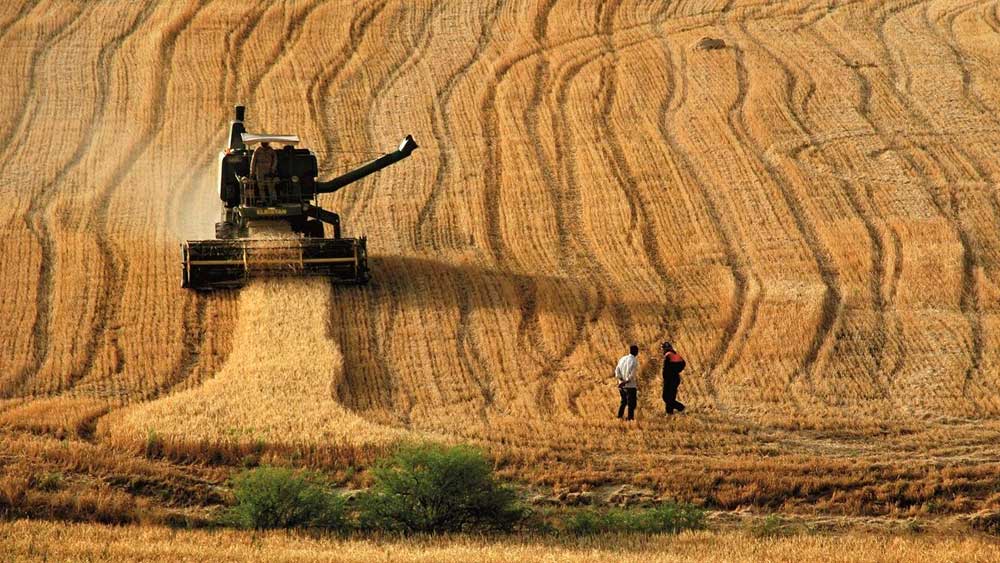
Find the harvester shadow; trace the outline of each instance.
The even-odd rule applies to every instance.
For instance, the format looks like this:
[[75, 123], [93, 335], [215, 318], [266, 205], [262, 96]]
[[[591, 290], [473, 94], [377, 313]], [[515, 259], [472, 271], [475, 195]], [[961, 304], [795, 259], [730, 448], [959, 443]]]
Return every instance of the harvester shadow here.
[[[330, 315], [330, 336], [337, 342], [344, 357], [343, 375], [331, 391], [336, 399], [353, 411], [391, 413], [389, 422], [408, 424], [418, 396], [432, 408], [467, 408], [470, 401], [484, 410], [498, 400], [494, 377], [518, 378], [525, 374], [499, 373], [488, 352], [480, 349], [477, 340], [509, 332], [508, 341], [532, 342], [540, 335], [539, 315], [564, 317], [570, 323], [596, 323], [601, 315], [609, 314], [608, 304], [598, 305], [597, 290], [586, 280], [540, 274], [523, 274], [484, 268], [474, 265], [451, 263], [431, 258], [399, 256], [369, 256], [374, 281], [365, 287], [333, 286]], [[633, 311], [632, 322], [661, 322], [666, 303], [651, 300], [624, 304]], [[430, 372], [429, 381], [410, 375]], [[396, 322], [401, 315], [407, 315], [407, 322]]]

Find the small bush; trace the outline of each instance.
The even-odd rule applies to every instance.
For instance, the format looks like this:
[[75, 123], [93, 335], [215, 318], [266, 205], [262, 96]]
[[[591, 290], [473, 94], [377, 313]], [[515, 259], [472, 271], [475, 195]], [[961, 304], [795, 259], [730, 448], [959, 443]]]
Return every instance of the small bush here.
[[749, 526], [749, 531], [751, 535], [760, 538], [766, 538], [783, 536], [788, 534], [789, 530], [784, 519], [776, 514], [770, 514], [764, 518], [754, 521]]
[[643, 510], [614, 510], [606, 512], [587, 510], [576, 512], [565, 521], [564, 531], [574, 535], [590, 535], [604, 533], [677, 533], [684, 530], [700, 529], [704, 527], [705, 513], [703, 509], [689, 504], [668, 502], [654, 508]]
[[47, 492], [51, 492], [59, 490], [62, 486], [64, 478], [62, 473], [58, 472], [46, 472], [36, 476], [35, 488]]
[[318, 474], [294, 471], [289, 469], [264, 466], [238, 474], [232, 481], [236, 503], [222, 518], [222, 523], [244, 528], [263, 529], [302, 527], [336, 529], [344, 528], [344, 503], [339, 496], [329, 491], [323, 479]]
[[514, 492], [495, 481], [491, 465], [479, 450], [464, 446], [421, 445], [404, 447], [393, 456], [375, 466], [373, 488], [359, 499], [362, 527], [388, 531], [438, 533], [468, 531], [509, 531], [521, 519], [522, 511], [516, 506]]
[[163, 438], [153, 429], [148, 430], [143, 453], [148, 458], [154, 458], [161, 457], [164, 452], [165, 446]]

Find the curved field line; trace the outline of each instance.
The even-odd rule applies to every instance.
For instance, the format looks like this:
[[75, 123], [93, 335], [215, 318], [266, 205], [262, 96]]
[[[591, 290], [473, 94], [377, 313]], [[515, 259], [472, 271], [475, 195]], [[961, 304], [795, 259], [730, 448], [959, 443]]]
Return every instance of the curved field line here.
[[[161, 114], [173, 70], [173, 53], [177, 41], [205, 5], [199, 2], [197, 7], [166, 26], [167, 32], [159, 44], [159, 59], [162, 63], [154, 67], [154, 91], [150, 108], [152, 113], [145, 121], [145, 125], [137, 140], [125, 151], [123, 160], [119, 161], [106, 187], [99, 190], [94, 207], [97, 226], [97, 245], [104, 271], [102, 276], [106, 283], [104, 292], [99, 293], [95, 309], [94, 337], [88, 342], [85, 366], [91, 366], [99, 342], [109, 335], [108, 322], [118, 317], [123, 298], [122, 287], [128, 265], [116, 254], [109, 230], [110, 218], [108, 213], [111, 200], [124, 180], [140, 159], [153, 145], [153, 141], [163, 126], [164, 118]], [[125, 359], [117, 336], [112, 334], [109, 341], [115, 351], [115, 365], [112, 372], [116, 374], [123, 372]]]
[[[250, 37], [260, 24], [264, 15], [273, 6], [267, 3], [261, 3], [243, 19], [238, 27], [227, 35], [224, 48], [222, 54], [224, 71], [220, 79], [218, 90], [223, 100], [233, 101], [236, 93], [238, 71], [241, 67], [241, 62], [246, 51], [239, 47], [247, 44]], [[279, 43], [279, 49], [285, 47], [288, 43]], [[273, 61], [275, 57], [270, 57], [266, 60]]]
[[[446, 80], [444, 86], [435, 93], [435, 109], [431, 114], [431, 123], [432, 131], [439, 143], [453, 137], [450, 125], [446, 116], [448, 104], [460, 77], [464, 76], [475, 62], [479, 60], [492, 39], [493, 27], [500, 12], [500, 3], [498, 2], [481, 17], [481, 30], [473, 52]], [[475, 343], [471, 337], [471, 301], [469, 292], [463, 291], [459, 293], [459, 309], [458, 332], [456, 336], [456, 353], [465, 371], [476, 383], [484, 399], [484, 404], [480, 412], [480, 417], [486, 420], [486, 410], [493, 405], [495, 392], [493, 388], [494, 383], [491, 376], [484, 380], [475, 374], [490, 375], [485, 363], [480, 356]], [[440, 197], [450, 164], [449, 150], [440, 150], [440, 161], [430, 194], [418, 213], [414, 239], [419, 247], [425, 244], [434, 248], [434, 239], [430, 234], [430, 223], [436, 209], [437, 202]], [[472, 281], [466, 276], [466, 287], [472, 287]]]
[[[68, 172], [78, 164], [92, 141], [94, 133], [92, 129], [90, 135], [78, 144], [70, 158], [56, 174], [52, 181], [42, 185], [34, 192], [24, 217], [28, 229], [39, 243], [41, 254], [38, 288], [36, 292], [36, 316], [32, 331], [32, 362], [13, 377], [7, 389], [8, 394], [16, 395], [22, 393], [29, 380], [44, 365], [49, 351], [48, 334], [49, 330], [51, 293], [53, 284], [53, 261], [55, 242], [50, 234], [48, 222], [45, 216], [54, 197], [53, 187], [64, 180]], [[78, 13], [73, 21], [59, 31], [49, 43], [32, 58], [32, 77], [29, 83], [28, 96], [23, 100], [22, 108], [32, 107], [31, 111], [21, 116], [25, 128], [36, 120], [38, 112], [37, 89], [31, 85], [35, 83], [38, 66], [52, 48], [75, 31], [82, 24], [95, 5], [91, 4]], [[103, 95], [97, 102], [98, 107], [103, 106]], [[11, 144], [8, 148], [13, 151], [19, 144]]]
[[[884, 323], [885, 313], [885, 304], [883, 298], [883, 285], [885, 276], [884, 257], [884, 243], [874, 219], [862, 206], [861, 198], [851, 183], [843, 179], [838, 179], [841, 189], [846, 196], [852, 210], [865, 227], [870, 242], [872, 273], [869, 290], [879, 318], [878, 325], [880, 332], [876, 342], [878, 362], [877, 366], [881, 364], [886, 338]], [[815, 131], [805, 122], [808, 118], [805, 108], [796, 109], [794, 95], [801, 77], [805, 80], [807, 91], [815, 91], [815, 84], [804, 69], [795, 72], [787, 62], [776, 54], [751, 32], [744, 20], [739, 27], [744, 36], [750, 39], [758, 50], [768, 56], [780, 68], [784, 78], [784, 104], [788, 109], [792, 124], [808, 139], [807, 146], [817, 147]], [[823, 318], [828, 322], [826, 333], [821, 337], [822, 325], [817, 330], [817, 337], [813, 343], [817, 348], [813, 348], [803, 365], [803, 369], [810, 370], [812, 378], [816, 378], [825, 363], [820, 356], [821, 349], [827, 355], [832, 351], [836, 320]], [[815, 255], [818, 263], [820, 259], [833, 261], [826, 248], [822, 248], [820, 252]], [[842, 314], [843, 306], [839, 298], [835, 308], [838, 315]], [[888, 389], [882, 385], [882, 393], [887, 399], [889, 395]], [[818, 236], [810, 226], [815, 243], [819, 243]], [[829, 163], [821, 151], [816, 151], [824, 160]], [[800, 210], [804, 220], [805, 216], [804, 210]]]
[[[945, 219], [957, 236], [962, 249], [962, 272], [960, 309], [968, 320], [973, 340], [973, 358], [982, 354], [982, 337], [981, 314], [974, 296], [978, 295], [978, 283], [976, 279], [976, 266], [970, 235], [958, 217], [941, 201], [916, 160], [905, 151], [895, 151], [900, 159], [911, 169], [930, 198], [940, 216]], [[862, 93], [862, 101], [870, 100], [871, 86], [869, 79], [857, 68], [850, 65], [850, 59], [836, 46], [815, 30], [808, 30], [818, 42], [852, 71]], [[894, 146], [901, 141], [914, 151], [918, 149], [903, 138], [884, 128], [872, 117], [868, 104], [860, 103], [856, 110], [886, 146]], [[877, 21], [877, 36], [884, 60], [892, 62], [884, 30], [890, 18], [917, 3], [913, 3], [891, 10], [884, 10]], [[895, 99], [909, 114], [910, 118], [920, 123], [927, 129], [926, 117], [919, 114], [904, 92], [900, 90], [897, 79], [888, 82]], [[975, 366], [970, 364], [965, 377], [966, 385]], [[943, 176], [948, 177], [947, 170], [941, 169]], [[902, 369], [902, 361], [894, 369]], [[890, 380], [896, 380], [897, 371]], [[934, 156], [924, 151], [929, 157]]]
[[[550, 101], [550, 111], [553, 116], [553, 130], [562, 134], [557, 142], [554, 154], [556, 167], [562, 170], [558, 177], [563, 188], [562, 197], [558, 200], [559, 212], [565, 219], [559, 234], [559, 240], [564, 242], [567, 255], [565, 264], [572, 276], [586, 278], [597, 295], [594, 307], [588, 302], [575, 319], [574, 336], [560, 352], [552, 358], [544, 370], [552, 371], [588, 340], [589, 327], [586, 318], [597, 319], [608, 304], [606, 291], [582, 265], [589, 262], [593, 253], [584, 248], [585, 234], [580, 227], [581, 205], [580, 187], [574, 160], [566, 155], [573, 141], [573, 136], [570, 131], [570, 120], [566, 110], [569, 90], [574, 80], [588, 64], [594, 62], [596, 55], [604, 49], [602, 45], [587, 51], [582, 50], [563, 68], [558, 69], [554, 76], [552, 89], [555, 93], [554, 100]], [[551, 378], [545, 377], [542, 382], [543, 388], [539, 395], [539, 404], [542, 408], [553, 403], [551, 384]], [[627, 327], [632, 323], [615, 315], [615, 320]], [[586, 36], [592, 39], [597, 33]]]
[[[981, 368], [984, 356], [985, 340], [982, 319], [982, 305], [977, 270], [986, 276], [976, 252], [976, 237], [968, 228], [958, 212], [956, 192], [952, 192], [950, 205], [946, 205], [937, 199], [929, 185], [928, 190], [943, 216], [947, 217], [958, 233], [963, 250], [963, 276], [960, 308], [969, 320], [972, 343], [970, 363], [963, 379], [962, 394], [973, 406], [977, 415], [982, 407], [968, 395], [968, 388], [973, 377]], [[930, 31], [947, 45], [962, 76], [962, 95], [965, 100], [997, 123], [982, 101], [971, 92], [971, 74], [955, 44], [934, 31], [936, 26], [929, 20], [928, 5], [923, 5], [922, 19]], [[982, 181], [992, 182], [991, 175], [977, 158], [957, 144], [951, 147]], [[931, 130], [931, 119], [912, 102], [907, 103], [906, 95], [897, 91], [901, 103], [910, 110], [911, 116], [927, 129]], [[998, 213], [995, 200], [991, 200], [995, 217]], [[925, 150], [925, 154], [936, 161], [938, 157]], [[953, 22], [944, 12], [940, 18]], [[888, 52], [888, 43], [882, 43], [884, 50]], [[921, 176], [925, 184], [927, 176]]]
[[310, 117], [317, 126], [326, 152], [331, 153], [335, 144], [330, 124], [324, 119], [322, 95], [326, 93], [333, 81], [353, 58], [356, 54], [358, 45], [373, 21], [384, 9], [387, 1], [383, 0], [379, 2], [369, 2], [353, 16], [349, 28], [349, 37], [343, 48], [334, 59], [332, 63], [324, 67], [311, 81], [307, 89], [307, 98], [309, 102]]
[[8, 19], [0, 23], [0, 40], [4, 37], [10, 29], [13, 26], [20, 20], [22, 19], [39, 4], [40, 0], [24, 1], [19, 9], [19, 10]]
[[[438, 140], [452, 139], [453, 135], [447, 116], [449, 103], [459, 80], [467, 74], [472, 65], [479, 61], [493, 37], [493, 28], [500, 12], [501, 3], [497, 0], [491, 9], [486, 11], [482, 19], [482, 29], [472, 54], [453, 72], [449, 76], [442, 87], [435, 92], [434, 97], [437, 101], [431, 116], [432, 132]], [[437, 250], [436, 240], [431, 234], [438, 202], [443, 192], [443, 184], [451, 165], [450, 150], [440, 150], [440, 163], [429, 196], [417, 214], [415, 240], [418, 245]]]
[[[17, 109], [12, 112], [20, 117], [16, 123], [7, 131], [0, 131], [0, 162], [9, 161], [12, 152], [18, 145], [14, 141], [22, 137], [29, 128], [37, 113], [37, 108], [32, 108], [29, 112], [29, 106], [36, 102], [38, 93], [42, 91], [38, 86], [38, 73], [39, 61], [46, 56], [50, 49], [78, 26], [83, 20], [83, 15], [95, 6], [92, 4], [77, 11], [73, 20], [69, 24], [50, 33], [38, 39], [32, 52], [29, 64], [30, 71], [25, 93], [18, 101]], [[30, 15], [32, 8], [24, 17]], [[10, 31], [9, 27], [5, 33]]]
[[[322, 118], [324, 114], [320, 112], [321, 102], [320, 97], [322, 93], [329, 89], [333, 82], [354, 58], [357, 53], [357, 49], [370, 26], [386, 7], [385, 1], [367, 5], [354, 16], [349, 27], [349, 38], [342, 51], [326, 71], [322, 72], [313, 80], [308, 88], [311, 112], [314, 122], [318, 125], [326, 153], [331, 155], [336, 144], [332, 133], [333, 127]], [[370, 329], [368, 341], [369, 352], [374, 361], [374, 368], [379, 375], [379, 381], [388, 384], [392, 382], [386, 353], [378, 332]], [[378, 317], [377, 301], [369, 293], [366, 297], [367, 302], [365, 308], [369, 318], [374, 319]], [[390, 318], [394, 317], [399, 306], [395, 296], [390, 296], [389, 301], [392, 312]], [[371, 293], [378, 286], [377, 279], [369, 285]], [[345, 383], [351, 378], [351, 371], [345, 369]], [[329, 291], [334, 293], [339, 289], [330, 283]], [[348, 402], [358, 403], [357, 398], [349, 398]], [[409, 414], [404, 419], [409, 420]]]

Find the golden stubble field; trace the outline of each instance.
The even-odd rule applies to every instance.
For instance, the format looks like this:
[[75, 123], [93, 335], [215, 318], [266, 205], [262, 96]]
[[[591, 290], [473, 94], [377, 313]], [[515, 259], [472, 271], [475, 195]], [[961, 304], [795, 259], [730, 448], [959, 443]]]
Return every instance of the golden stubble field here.
[[[964, 512], [1000, 506], [997, 279], [1000, 255], [998, 180], [1000, 22], [996, 3], [975, 1], [384, 2], [91, 2], [12, 0], [0, 6], [0, 194], [0, 395], [0, 420], [7, 445], [50, 451], [53, 439], [126, 454], [156, 445], [187, 460], [215, 447], [310, 451], [319, 464], [363, 461], [395, 440], [424, 437], [481, 444], [506, 474], [528, 483], [578, 488], [624, 483], [721, 508], [748, 506], [858, 514]], [[284, 280], [260, 281], [240, 291], [199, 294], [180, 289], [178, 241], [210, 235], [217, 211], [215, 160], [233, 104], [246, 103], [250, 130], [298, 134], [317, 152], [327, 177], [389, 150], [408, 132], [422, 145], [413, 157], [321, 202], [342, 214], [347, 235], [367, 234], [375, 281], [363, 288]], [[625, 427], [614, 419], [613, 364], [631, 341], [642, 345], [639, 422]], [[656, 350], [662, 340], [672, 340], [690, 363], [680, 392], [689, 412], [668, 420], [660, 411]], [[699, 49], [703, 36], [724, 39], [724, 49]]]
[[181, 562], [219, 561], [223, 562], [274, 561], [336, 561], [345, 562], [394, 561], [417, 562], [457, 561], [505, 562], [509, 561], [584, 562], [739, 562], [768, 561], [796, 563], [802, 561], [833, 562], [867, 561], [872, 562], [950, 561], [966, 563], [996, 561], [997, 541], [979, 537], [891, 536], [879, 534], [811, 535], [760, 538], [744, 532], [686, 532], [676, 536], [635, 536], [564, 539], [538, 538], [426, 537], [417, 539], [312, 537], [288, 532], [202, 531], [181, 531], [158, 527], [114, 527], [82, 524], [18, 521], [0, 524], [0, 547], [19, 561], [82, 560], [100, 562], [172, 561]]

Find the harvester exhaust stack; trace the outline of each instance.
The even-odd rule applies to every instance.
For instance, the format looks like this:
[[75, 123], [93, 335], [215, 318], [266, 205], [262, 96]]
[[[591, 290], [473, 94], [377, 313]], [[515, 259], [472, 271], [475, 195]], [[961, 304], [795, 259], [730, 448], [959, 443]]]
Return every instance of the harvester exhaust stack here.
[[[252, 277], [283, 275], [326, 277], [338, 282], [363, 284], [369, 280], [366, 238], [342, 238], [339, 215], [315, 205], [316, 195], [336, 191], [409, 156], [418, 147], [411, 136], [407, 135], [396, 150], [324, 183], [316, 179], [318, 167], [315, 155], [307, 149], [294, 148], [299, 139], [293, 135], [248, 134], [244, 126], [245, 106], [236, 106], [227, 148], [220, 156], [219, 193], [222, 204], [222, 218], [216, 225], [216, 239], [187, 241], [181, 244], [182, 264], [182, 286], [200, 290], [241, 287]], [[281, 150], [261, 149], [260, 163], [253, 163], [254, 153], [247, 145], [283, 143]], [[251, 237], [250, 233], [259, 229], [280, 236]], [[331, 227], [332, 238], [325, 238], [324, 223]]]

